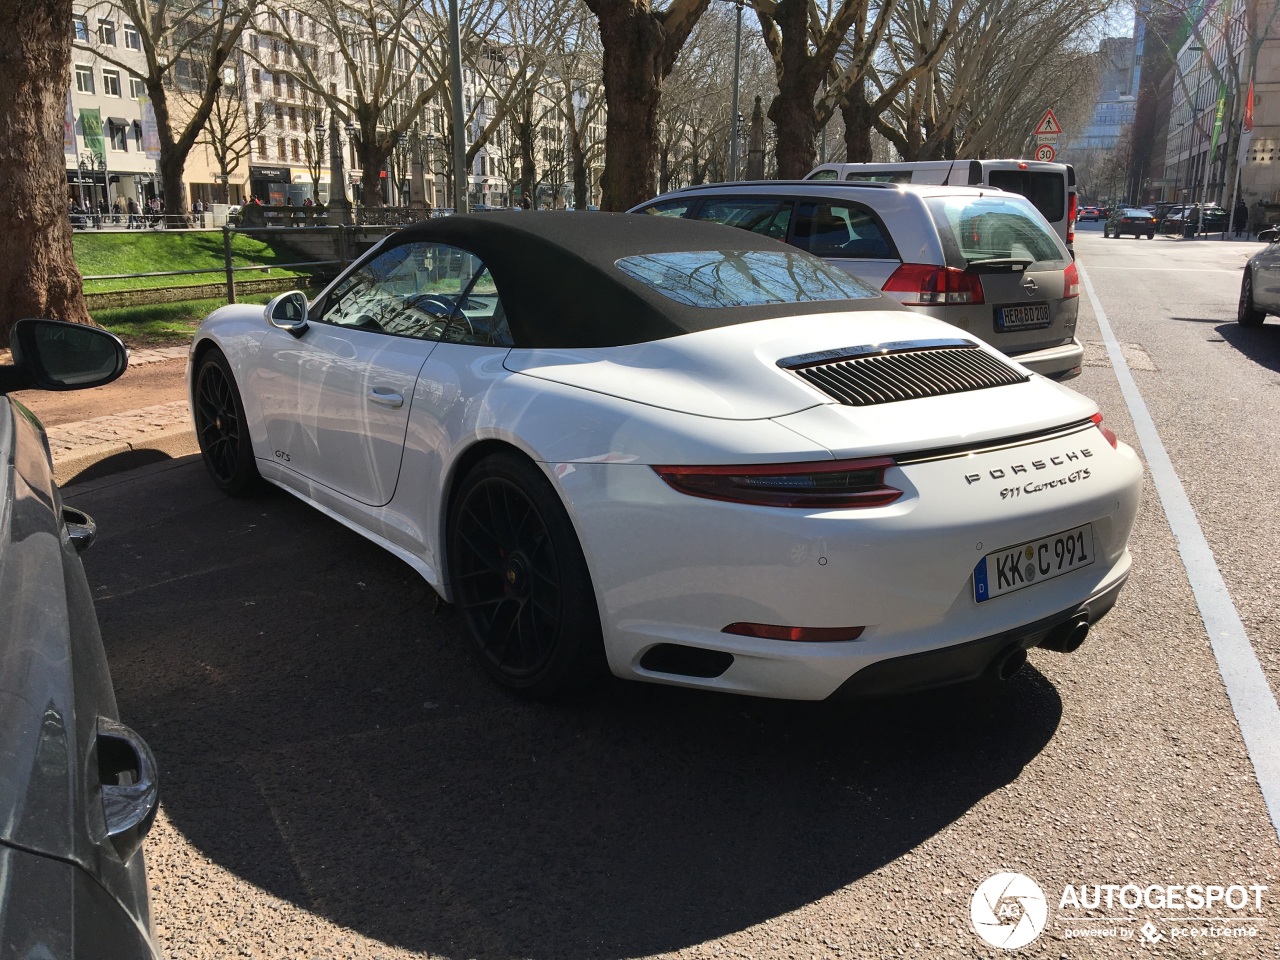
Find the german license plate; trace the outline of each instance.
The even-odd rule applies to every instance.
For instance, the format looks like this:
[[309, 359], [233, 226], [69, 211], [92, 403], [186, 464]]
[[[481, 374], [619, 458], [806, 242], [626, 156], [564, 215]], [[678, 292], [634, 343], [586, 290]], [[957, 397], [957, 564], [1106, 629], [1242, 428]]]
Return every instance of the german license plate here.
[[1048, 580], [1093, 563], [1095, 558], [1091, 523], [1064, 532], [989, 553], [978, 562], [973, 575], [975, 602], [982, 602]]
[[1037, 303], [1024, 305], [997, 307], [997, 321], [999, 329], [1006, 330], [1035, 329], [1049, 326], [1051, 321], [1048, 303]]

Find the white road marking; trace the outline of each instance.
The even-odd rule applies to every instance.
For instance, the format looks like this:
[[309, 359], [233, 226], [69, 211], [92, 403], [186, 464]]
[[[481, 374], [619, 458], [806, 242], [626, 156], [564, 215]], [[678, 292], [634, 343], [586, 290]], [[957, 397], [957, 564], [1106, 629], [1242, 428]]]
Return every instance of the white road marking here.
[[1178, 548], [1274, 828], [1280, 838], [1280, 710], [1182, 484], [1172, 464], [1085, 269], [1079, 269], [1080, 277], [1094, 310], [1115, 373]]
[[[1155, 272], [1200, 273], [1229, 273], [1238, 276], [1241, 268], [1237, 267], [1232, 269], [1222, 268], [1191, 268], [1171, 267], [1167, 268], [1151, 267], [1136, 267], [1104, 266], [1100, 265], [1092, 268], [1102, 271], [1138, 272], [1146, 273]], [[1080, 266], [1079, 261], [1076, 266]]]

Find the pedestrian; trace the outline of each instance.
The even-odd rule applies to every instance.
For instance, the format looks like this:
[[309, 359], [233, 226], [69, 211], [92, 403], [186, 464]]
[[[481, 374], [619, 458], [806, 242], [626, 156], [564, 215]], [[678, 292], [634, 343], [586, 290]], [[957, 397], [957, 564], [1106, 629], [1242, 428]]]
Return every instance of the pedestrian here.
[[126, 202], [126, 206], [128, 218], [127, 223], [127, 229], [133, 230], [136, 227], [140, 227], [140, 209], [137, 202], [133, 197], [129, 197]]
[[1244, 233], [1248, 225], [1248, 218], [1249, 214], [1247, 205], [1241, 196], [1237, 201], [1233, 214], [1232, 225], [1234, 236], [1238, 238]]
[[124, 196], [117, 196], [113, 209], [113, 224], [119, 225], [126, 212], [127, 208]]
[[1251, 227], [1251, 231], [1255, 236], [1265, 228], [1267, 216], [1266, 209], [1263, 201], [1260, 197], [1252, 209]]

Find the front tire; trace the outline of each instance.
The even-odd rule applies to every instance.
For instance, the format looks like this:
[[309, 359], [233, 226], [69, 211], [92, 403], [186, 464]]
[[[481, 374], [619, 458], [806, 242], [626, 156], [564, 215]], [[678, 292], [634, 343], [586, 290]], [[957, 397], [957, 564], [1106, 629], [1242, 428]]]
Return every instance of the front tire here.
[[598, 610], [587, 565], [573, 526], [554, 487], [537, 466], [515, 453], [497, 453], [477, 463], [463, 479], [449, 509], [448, 528], [449, 570], [456, 604], [463, 615], [487, 672], [501, 685], [526, 697], [544, 699], [583, 689], [605, 674], [605, 658]]
[[215, 485], [229, 496], [240, 497], [250, 495], [260, 487], [260, 479], [248, 433], [243, 404], [228, 362], [220, 350], [212, 349], [201, 358], [194, 380], [193, 407], [197, 438], [205, 465]]
[[1251, 273], [1247, 268], [1243, 276], [1238, 309], [1238, 323], [1244, 327], [1258, 327], [1265, 321], [1265, 312], [1257, 309], [1253, 297], [1253, 282]]

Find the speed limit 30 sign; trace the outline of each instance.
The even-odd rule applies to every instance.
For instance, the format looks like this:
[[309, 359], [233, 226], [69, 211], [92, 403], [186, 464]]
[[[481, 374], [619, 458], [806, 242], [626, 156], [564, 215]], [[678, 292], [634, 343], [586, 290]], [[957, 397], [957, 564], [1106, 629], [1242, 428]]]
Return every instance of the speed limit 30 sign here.
[[1056, 153], [1054, 146], [1050, 144], [1040, 144], [1035, 151], [1035, 158], [1037, 161], [1050, 162], [1054, 160]]

